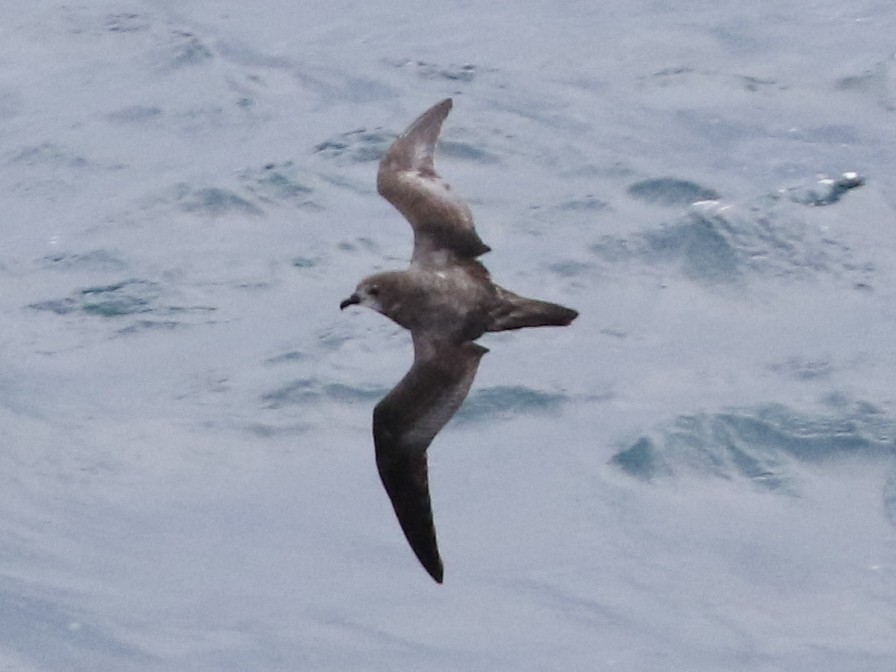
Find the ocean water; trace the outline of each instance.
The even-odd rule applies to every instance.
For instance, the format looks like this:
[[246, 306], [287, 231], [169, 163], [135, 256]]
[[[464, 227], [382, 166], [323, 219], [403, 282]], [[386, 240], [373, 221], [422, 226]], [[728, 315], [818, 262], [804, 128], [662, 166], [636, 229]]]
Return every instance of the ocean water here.
[[[635, 2], [389, 3], [199, 0], [48, 1], [0, 6], [0, 507], [0, 670], [472, 670], [581, 669], [635, 671], [891, 671], [896, 654], [896, 237], [892, 234], [896, 203], [896, 10], [887, 2]], [[412, 243], [408, 225], [375, 191], [376, 162], [393, 137], [428, 106], [449, 95], [456, 102], [444, 129], [436, 166], [472, 206], [480, 235], [494, 250], [483, 258], [496, 280], [514, 291], [571, 305], [582, 313], [570, 328], [493, 334], [468, 402], [431, 446], [430, 479], [446, 583], [434, 585], [407, 548], [376, 475], [370, 431], [371, 408], [404, 373], [413, 357], [408, 335], [372, 311], [338, 311], [339, 302], [365, 274], [406, 264]]]

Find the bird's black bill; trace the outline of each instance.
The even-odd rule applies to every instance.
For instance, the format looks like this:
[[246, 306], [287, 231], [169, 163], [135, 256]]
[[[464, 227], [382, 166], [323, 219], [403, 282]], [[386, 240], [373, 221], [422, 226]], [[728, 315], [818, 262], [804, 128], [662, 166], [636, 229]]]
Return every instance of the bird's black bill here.
[[344, 300], [340, 304], [340, 309], [343, 310], [347, 307], [351, 305], [355, 305], [360, 303], [360, 298], [356, 294], [352, 294], [352, 295]]

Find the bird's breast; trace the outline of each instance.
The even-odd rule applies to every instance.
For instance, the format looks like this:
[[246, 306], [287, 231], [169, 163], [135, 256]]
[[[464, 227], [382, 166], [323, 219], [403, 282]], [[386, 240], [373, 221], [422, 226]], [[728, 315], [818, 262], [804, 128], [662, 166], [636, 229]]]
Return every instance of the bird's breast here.
[[483, 331], [477, 326], [484, 318], [495, 299], [495, 290], [488, 279], [469, 272], [462, 266], [437, 269], [416, 269], [409, 278], [415, 300], [403, 305], [403, 315], [396, 321], [410, 329], [433, 330], [443, 334], [468, 340], [478, 337]]

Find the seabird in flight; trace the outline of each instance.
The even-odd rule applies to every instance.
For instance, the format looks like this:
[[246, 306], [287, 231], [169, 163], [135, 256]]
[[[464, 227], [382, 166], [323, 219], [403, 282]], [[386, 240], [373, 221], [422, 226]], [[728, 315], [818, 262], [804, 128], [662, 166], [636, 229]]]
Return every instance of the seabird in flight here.
[[375, 274], [362, 280], [352, 294], [339, 305], [341, 309], [358, 304], [374, 309], [411, 332], [414, 348], [414, 363], [402, 380], [374, 407], [373, 432], [377, 468], [404, 534], [417, 557], [435, 581], [442, 583], [443, 567], [438, 550], [430, 500], [426, 452], [433, 439], [461, 406], [469, 391], [481, 358], [488, 350], [475, 342], [481, 334], [527, 327], [569, 325], [578, 311], [552, 303], [521, 297], [493, 283], [487, 269], [475, 259], [491, 249], [478, 237], [468, 205], [434, 170], [434, 151], [441, 126], [452, 106], [452, 99], [445, 99], [426, 111], [395, 140], [380, 162], [377, 179], [378, 192], [404, 215], [414, 231], [414, 246], [409, 269]]

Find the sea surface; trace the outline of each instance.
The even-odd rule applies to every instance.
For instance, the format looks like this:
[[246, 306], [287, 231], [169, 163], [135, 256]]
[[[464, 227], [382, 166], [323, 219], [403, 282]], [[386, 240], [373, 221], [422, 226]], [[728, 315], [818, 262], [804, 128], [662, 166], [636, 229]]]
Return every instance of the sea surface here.
[[[896, 645], [896, 6], [885, 0], [771, 2], [626, 0], [498, 3], [471, 0], [313, 3], [296, 0], [41, 0], [0, 5], [0, 667], [3, 672], [382, 670], [618, 670], [622, 672], [893, 672]], [[470, 202], [495, 281], [519, 293], [571, 305], [582, 314], [569, 328], [486, 335], [488, 349], [467, 404], [430, 447], [430, 480], [446, 582], [433, 584], [405, 544], [375, 470], [370, 425], [372, 407], [404, 374], [413, 358], [409, 335], [374, 312], [337, 308], [362, 276], [407, 264], [412, 241], [409, 226], [375, 191], [376, 161], [395, 136], [421, 112], [446, 96], [455, 99], [436, 158], [438, 170]]]

